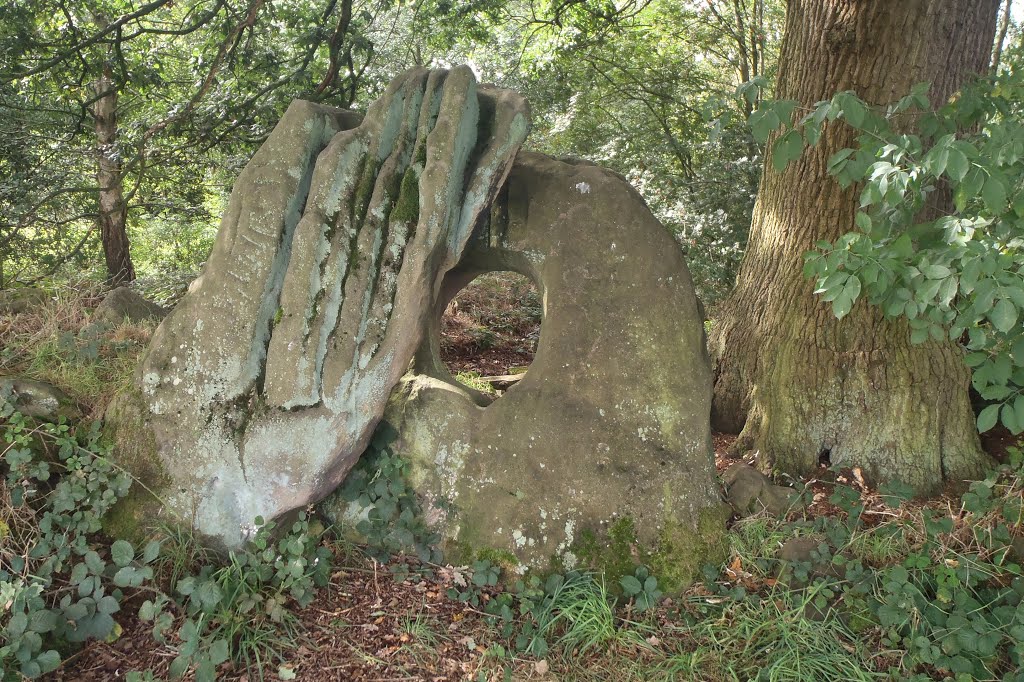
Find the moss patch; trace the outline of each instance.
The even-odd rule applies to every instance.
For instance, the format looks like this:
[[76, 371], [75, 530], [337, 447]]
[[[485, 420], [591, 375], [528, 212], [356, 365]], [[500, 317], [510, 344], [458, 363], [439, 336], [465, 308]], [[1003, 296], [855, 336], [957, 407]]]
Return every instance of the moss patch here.
[[410, 166], [405, 172], [402, 178], [398, 199], [392, 214], [392, 219], [397, 222], [409, 224], [414, 224], [418, 220], [420, 208], [419, 197], [419, 179], [414, 167]]
[[481, 548], [476, 551], [475, 556], [475, 560], [480, 561], [489, 561], [493, 565], [498, 566], [505, 571], [514, 571], [519, 565], [519, 561], [515, 554], [507, 550], [492, 548]]
[[706, 564], [721, 564], [728, 558], [729, 543], [725, 524], [731, 513], [727, 505], [722, 504], [716, 507], [706, 508], [699, 513], [696, 530], [677, 521], [674, 516], [669, 515], [661, 532], [655, 550], [650, 557], [648, 565], [659, 581], [659, 585], [667, 592], [680, 590], [690, 585], [699, 574], [702, 566]]
[[374, 188], [380, 164], [368, 155], [364, 162], [352, 203], [352, 225], [359, 225], [364, 222]]
[[104, 438], [112, 445], [111, 458], [132, 476], [133, 482], [128, 494], [113, 507], [102, 520], [104, 532], [110, 537], [131, 539], [137, 541], [143, 539], [153, 527], [155, 520], [159, 518], [163, 504], [157, 496], [170, 484], [170, 479], [158, 456], [155, 436], [144, 420], [145, 399], [137, 390], [132, 389], [117, 396], [108, 409], [104, 423]]
[[588, 530], [583, 531], [571, 550], [580, 560], [581, 564], [591, 569], [603, 572], [609, 585], [616, 590], [619, 578], [633, 574], [638, 565], [646, 565], [658, 579], [660, 587], [666, 592], [677, 591], [689, 586], [699, 574], [701, 567], [707, 563], [717, 564], [726, 560], [729, 548], [725, 525], [730, 513], [725, 505], [700, 511], [696, 529], [680, 522], [672, 515], [668, 515], [655, 545], [645, 547], [638, 537], [633, 519], [628, 517], [618, 518], [603, 534]]

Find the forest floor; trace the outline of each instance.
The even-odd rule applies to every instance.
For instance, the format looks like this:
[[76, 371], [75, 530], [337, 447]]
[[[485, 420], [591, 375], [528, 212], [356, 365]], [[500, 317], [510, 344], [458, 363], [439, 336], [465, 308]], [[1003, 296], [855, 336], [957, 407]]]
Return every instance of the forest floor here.
[[[810, 598], [781, 585], [777, 554], [787, 539], [828, 532], [830, 522], [841, 526], [850, 514], [837, 506], [836, 489], [850, 490], [862, 511], [845, 550], [881, 571], [926, 546], [923, 519], [932, 513], [952, 519], [946, 546], [974, 547], [964, 534], [983, 523], [963, 510], [957, 494], [897, 506], [865, 484], [858, 470], [833, 471], [823, 467], [816, 476], [791, 482], [803, 489], [807, 505], [783, 521], [760, 515], [732, 522], [730, 560], [680, 595], [659, 598], [653, 608], [640, 612], [630, 603], [592, 605], [594, 617], [562, 620], [548, 635], [552, 645], [544, 656], [525, 655], [486, 607], [509, 585], [480, 588], [476, 606], [455, 596], [465, 585], [465, 567], [439, 566], [400, 556], [382, 565], [356, 545], [324, 536], [323, 543], [332, 551], [332, 574], [307, 608], [289, 605], [297, 619], [266, 644], [270, 657], [247, 666], [225, 662], [217, 668], [217, 680], [263, 680], [539, 680], [729, 680], [762, 678], [783, 680], [902, 679], [904, 652], [882, 627], [872, 626], [859, 630], [830, 613], [814, 617]], [[536, 349], [542, 313], [538, 295], [526, 278], [504, 274], [482, 276], [459, 295], [444, 315], [442, 357], [458, 380], [475, 385], [478, 378], [519, 373], [527, 369]], [[153, 625], [136, 617], [144, 593], [125, 603], [118, 615], [120, 634], [109, 641], [92, 641], [68, 658], [46, 680], [125, 680], [131, 671], [147, 671], [132, 680], [166, 679], [183, 643], [172, 633], [165, 644], [153, 640]], [[62, 372], [80, 372], [71, 379], [90, 382], [82, 391], [102, 390], [111, 378], [101, 372], [75, 370], [61, 345], [44, 346], [33, 358], [1, 357], [0, 368], [63, 367]], [[716, 465], [721, 472], [742, 458], [730, 452], [734, 436], [714, 434]], [[50, 320], [39, 335], [66, 334], [81, 323], [71, 304], [61, 318]], [[26, 318], [17, 329], [0, 325], [0, 340], [26, 339], [36, 321]], [[986, 446], [1001, 459], [1016, 439], [1001, 433], [987, 438]], [[130, 328], [119, 331], [116, 344], [145, 346], [146, 331]], [[918, 665], [928, 679], [943, 679], [945, 672]], [[173, 602], [166, 607], [180, 624], [185, 616]], [[1019, 498], [1019, 481], [1009, 485]], [[45, 371], [40, 378], [62, 379]], [[101, 344], [99, 355], [113, 351]]]
[[[565, 681], [734, 680], [749, 664], [739, 642], [713, 653], [716, 628], [750, 627], [744, 616], [720, 607], [731, 600], [723, 591], [736, 588], [774, 600], [781, 620], [806, 617], [809, 627], [818, 627], [813, 616], [801, 616], [808, 605], [793, 604], [775, 590], [780, 588], [779, 573], [760, 571], [757, 565], [785, 542], [781, 523], [763, 516], [733, 522], [741, 537], [769, 535], [774, 549], [745, 553], [741, 544], [713, 581], [697, 583], [680, 596], [661, 599], [655, 608], [636, 614], [629, 604], [614, 611], [615, 634], [585, 651], [554, 643], [545, 658], [510, 655], [509, 637], [483, 608], [503, 590], [503, 584], [481, 590], [482, 603], [477, 608], [450, 595], [464, 567], [430, 565], [410, 557], [397, 557], [384, 566], [348, 543], [331, 544], [334, 568], [329, 584], [319, 590], [311, 606], [297, 610], [298, 626], [275, 646], [277, 658], [260, 666], [234, 667], [228, 662], [218, 668], [218, 679], [242, 681], [271, 680], [399, 682], [403, 681], [510, 680]], [[181, 643], [172, 637], [173, 646], [154, 643], [151, 624], [137, 620], [137, 604], [123, 608], [122, 633], [114, 642], [91, 642], [47, 679], [66, 681], [103, 681], [124, 679], [128, 671], [149, 671], [155, 679], [168, 679], [168, 669]], [[956, 509], [960, 501], [952, 495], [898, 509], [888, 506], [877, 492], [866, 488], [856, 472], [833, 473], [823, 467], [820, 478], [803, 480], [811, 495], [810, 505], [792, 516], [807, 524], [824, 517], [840, 519], [846, 515], [829, 499], [837, 482], [858, 491], [866, 508], [865, 533], [899, 522], [911, 523], [922, 510]], [[861, 632], [860, 653], [880, 672], [898, 663], [899, 654], [882, 641], [881, 632]], [[716, 465], [721, 471], [739, 459], [728, 451], [734, 437], [715, 433]], [[824, 627], [822, 635], [853, 651], [855, 644], [848, 630], [834, 633]], [[713, 626], [695, 634], [691, 623], [705, 617]], [[780, 679], [815, 681], [820, 678], [810, 673]], [[774, 627], [770, 621], [755, 622], [754, 630]], [[409, 571], [394, 572], [394, 563], [406, 563]]]
[[453, 375], [464, 380], [478, 377], [516, 374], [525, 371], [532, 362], [539, 338], [543, 312], [538, 292], [528, 279], [515, 273], [501, 272], [482, 275], [460, 292], [446, 310], [442, 319], [441, 340], [441, 357]]

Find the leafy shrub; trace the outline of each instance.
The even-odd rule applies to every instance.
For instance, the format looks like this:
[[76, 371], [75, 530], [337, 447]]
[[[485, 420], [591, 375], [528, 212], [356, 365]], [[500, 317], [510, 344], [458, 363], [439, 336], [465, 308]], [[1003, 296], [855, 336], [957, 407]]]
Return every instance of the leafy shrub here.
[[69, 644], [113, 635], [118, 627], [112, 616], [119, 611], [125, 590], [139, 586], [153, 575], [149, 565], [159, 553], [159, 543], [149, 543], [138, 559], [131, 544], [118, 540], [107, 549], [94, 547], [91, 538], [100, 528], [100, 518], [129, 490], [130, 478], [107, 458], [108, 450], [99, 440], [98, 424], [89, 429], [74, 430], [67, 424], [31, 423], [6, 400], [0, 403], [0, 418], [5, 419], [3, 462], [6, 472], [5, 524], [8, 528], [0, 571], [0, 600], [7, 606], [0, 617], [5, 642], [0, 651], [3, 679], [17, 679], [15, 671], [32, 678], [55, 669], [61, 661], [60, 651]]
[[[709, 583], [724, 605], [711, 610], [745, 626], [774, 641], [782, 631], [795, 628], [794, 618], [813, 621], [798, 628], [807, 639], [802, 660], [795, 651], [776, 643], [765, 649], [756, 667], [768, 670], [791, 654], [786, 670], [797, 664], [806, 670], [820, 653], [822, 666], [833, 657], [833, 670], [847, 656], [824, 645], [813, 629], [815, 621], [857, 650], [864, 671], [888, 672], [893, 678], [927, 680], [935, 673], [958, 680], [1024, 680], [1024, 581], [1019, 544], [1024, 526], [1024, 454], [1011, 448], [1011, 461], [975, 483], [960, 497], [960, 506], [906, 504], [911, 492], [895, 485], [885, 486], [875, 501], [906, 507], [900, 510], [884, 509], [881, 524], [867, 517], [865, 495], [853, 488], [838, 484], [829, 500], [843, 511], [841, 515], [778, 523], [771, 529], [745, 523], [735, 548], [746, 553], [733, 559], [735, 568], [728, 583]], [[808, 561], [791, 564], [783, 572], [773, 554], [765, 551], [765, 540], [778, 545], [788, 536], [809, 534], [822, 539]], [[732, 646], [730, 636], [698, 624], [688, 632], [703, 640]], [[872, 640], [883, 654], [871, 658], [859, 649]], [[772, 618], [764, 612], [788, 604]], [[784, 636], [784, 642], [794, 641], [795, 631]], [[766, 595], [757, 588], [770, 585]], [[778, 679], [788, 679], [780, 668]]]
[[883, 110], [870, 106], [851, 92], [842, 92], [794, 118], [798, 103], [791, 100], [768, 101], [752, 114], [749, 121], [755, 137], [764, 142], [776, 130], [771, 162], [778, 171], [802, 154], [805, 144], [817, 145], [823, 127], [841, 118], [857, 132], [856, 147], [839, 150], [828, 161], [828, 171], [844, 189], [861, 182], [860, 206], [849, 232], [834, 242], [822, 241], [806, 257], [804, 273], [816, 282], [816, 291], [840, 319], [863, 297], [888, 317], [906, 319], [913, 343], [961, 339], [970, 352], [965, 360], [973, 370], [973, 386], [989, 404], [978, 416], [978, 429], [984, 432], [1000, 422], [1015, 434], [1024, 431], [1024, 295], [1020, 274], [1024, 261], [1019, 245], [1024, 226], [1024, 72], [1005, 72], [998, 77], [978, 80], [933, 110], [927, 96], [926, 82]]
[[[275, 523], [256, 518], [257, 531], [251, 543], [241, 550], [230, 553], [223, 565], [203, 565], [197, 573], [177, 581], [174, 587], [186, 615], [176, 631], [182, 643], [170, 667], [171, 677], [178, 677], [193, 667], [197, 680], [214, 680], [217, 666], [231, 658], [249, 668], [259, 669], [293, 643], [297, 617], [290, 607], [291, 600], [303, 608], [312, 602], [316, 587], [327, 584], [331, 566], [329, 549], [319, 546], [319, 536], [311, 531], [307, 516], [303, 511], [291, 526], [290, 532], [274, 542]], [[159, 594], [155, 599], [145, 601], [138, 612], [141, 620], [154, 623], [153, 631], [156, 641], [166, 644], [172, 617], [164, 609], [170, 598]]]
[[[154, 640], [177, 650], [170, 676], [177, 678], [192, 669], [197, 680], [215, 680], [217, 666], [230, 659], [248, 667], [260, 667], [288, 644], [297, 618], [288, 606], [310, 604], [316, 586], [325, 584], [330, 573], [330, 554], [302, 512], [286, 534], [275, 534], [275, 524], [256, 519], [258, 529], [250, 546], [227, 555], [221, 563], [204, 563], [189, 573], [193, 559], [209, 560], [213, 556], [194, 547], [191, 535], [184, 533], [149, 542], [140, 550], [120, 538], [105, 546], [98, 539], [102, 516], [127, 494], [133, 480], [109, 458], [109, 448], [99, 438], [99, 425], [75, 429], [65, 423], [34, 423], [16, 411], [10, 402], [0, 395], [0, 419], [5, 419], [3, 464], [6, 480], [0, 529], [5, 551], [0, 558], [0, 632], [0, 680], [38, 677], [59, 667], [64, 654], [89, 639], [117, 638], [121, 627], [113, 618], [134, 595], [146, 594], [139, 610], [141, 620], [152, 623]], [[171, 597], [154, 581], [154, 567], [170, 566]], [[168, 636], [176, 633], [179, 644]]]
[[651, 575], [646, 567], [639, 566], [632, 577], [628, 575], [620, 578], [620, 582], [625, 596], [634, 600], [635, 608], [639, 613], [655, 606], [662, 593], [658, 588], [657, 578]]
[[345, 517], [334, 520], [341, 526], [348, 524], [366, 541], [369, 554], [381, 562], [387, 562], [393, 555], [405, 553], [415, 554], [421, 561], [441, 561], [441, 553], [436, 547], [441, 537], [426, 525], [417, 494], [407, 480], [408, 463], [388, 447], [397, 433], [386, 423], [380, 426], [369, 447], [335, 494], [335, 498], [349, 507]]

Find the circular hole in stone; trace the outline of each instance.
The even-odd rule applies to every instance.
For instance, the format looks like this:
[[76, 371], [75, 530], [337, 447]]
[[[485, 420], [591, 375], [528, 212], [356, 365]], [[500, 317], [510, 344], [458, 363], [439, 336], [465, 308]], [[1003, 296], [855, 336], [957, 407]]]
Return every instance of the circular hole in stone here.
[[541, 298], [535, 285], [530, 279], [517, 273], [504, 271], [486, 273], [475, 278], [459, 292], [445, 310], [441, 320], [440, 339], [441, 359], [453, 377], [461, 384], [496, 397], [516, 383], [526, 372], [533, 359], [539, 339], [543, 311]]

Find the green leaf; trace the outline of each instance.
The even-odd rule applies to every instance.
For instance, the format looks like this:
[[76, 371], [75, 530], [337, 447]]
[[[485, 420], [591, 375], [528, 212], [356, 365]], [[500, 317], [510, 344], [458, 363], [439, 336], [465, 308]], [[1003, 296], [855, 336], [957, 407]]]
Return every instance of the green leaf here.
[[134, 550], [131, 544], [124, 540], [117, 540], [111, 546], [111, 558], [117, 567], [122, 567], [127, 566], [134, 558]]
[[1000, 404], [997, 404], [988, 406], [982, 410], [977, 419], [977, 427], [979, 432], [983, 433], [991, 429], [996, 425], [999, 415]]
[[841, 107], [843, 118], [852, 126], [859, 129], [864, 123], [867, 114], [867, 110], [864, 104], [853, 93], [841, 93], [834, 98], [836, 102]]
[[760, 143], [766, 142], [770, 134], [781, 125], [781, 120], [777, 114], [771, 109], [760, 109], [752, 113], [748, 121], [750, 126], [753, 137]]
[[851, 304], [857, 301], [862, 289], [862, 286], [859, 278], [855, 275], [851, 275], [846, 281], [844, 288], [844, 294], [850, 298]]
[[97, 552], [93, 551], [90, 551], [85, 554], [84, 559], [85, 564], [93, 575], [98, 575], [102, 574], [105, 568], [106, 564], [99, 556]]
[[1004, 182], [999, 176], [990, 176], [985, 182], [982, 191], [982, 198], [989, 211], [998, 215], [1003, 213], [1007, 207], [1007, 190]]
[[837, 319], [841, 319], [847, 315], [852, 308], [853, 302], [851, 298], [846, 293], [845, 289], [832, 303], [833, 313]]
[[112, 615], [120, 610], [120, 605], [115, 597], [108, 595], [101, 598], [96, 604], [97, 612], [109, 615]]
[[1016, 416], [1018, 424], [1024, 427], [1024, 395], [1019, 395], [1013, 402], [1013, 410]]
[[1012, 301], [1008, 298], [1003, 298], [998, 301], [994, 307], [988, 314], [989, 319], [997, 330], [1004, 333], [1009, 332], [1016, 324], [1018, 317], [1018, 312]]
[[61, 662], [60, 654], [55, 650], [51, 649], [37, 655], [35, 660], [44, 675], [57, 669]]
[[942, 281], [937, 296], [939, 303], [944, 306], [949, 304], [956, 295], [958, 287], [958, 278], [955, 276], [950, 276]]
[[213, 665], [219, 665], [228, 660], [230, 653], [229, 642], [225, 639], [218, 639], [210, 646], [209, 653], [209, 657]]
[[929, 265], [922, 268], [922, 272], [927, 278], [937, 280], [944, 279], [948, 277], [951, 273], [950, 269], [945, 266], [937, 264]]
[[832, 175], [836, 175], [841, 171], [848, 161], [849, 157], [854, 153], [854, 149], [846, 148], [837, 152], [830, 157], [827, 164], [827, 172]]
[[124, 566], [117, 571], [113, 577], [113, 581], [116, 586], [121, 588], [132, 587], [140, 586], [142, 581], [137, 578], [137, 568], [130, 566]]
[[207, 580], [200, 584], [194, 596], [205, 610], [209, 611], [216, 607], [221, 601], [223, 594], [218, 585], [213, 580]]
[[770, 105], [783, 123], [790, 123], [793, 117], [793, 113], [799, 103], [795, 100], [787, 99], [777, 99], [770, 103]]
[[50, 632], [56, 628], [57, 624], [57, 612], [47, 609], [41, 609], [31, 612], [28, 623], [28, 630], [38, 633], [43, 634]]
[[804, 138], [808, 146], [816, 146], [820, 139], [821, 131], [821, 123], [810, 121], [804, 125], [803, 130]]
[[643, 587], [639, 580], [636, 577], [627, 575], [620, 578], [620, 583], [624, 590], [627, 596], [633, 596], [643, 592]]
[[798, 131], [794, 130], [790, 130], [775, 141], [772, 153], [772, 160], [773, 168], [778, 172], [782, 172], [790, 162], [798, 158], [803, 150], [804, 143]]
[[184, 596], [188, 596], [192, 594], [195, 589], [197, 581], [195, 577], [190, 576], [179, 580], [176, 585], [176, 589], [178, 593]]
[[155, 618], [157, 611], [156, 605], [150, 600], [145, 600], [139, 609], [138, 615], [140, 619], [147, 622], [152, 620]]
[[161, 542], [157, 540], [151, 540], [146, 546], [144, 550], [142, 559], [143, 563], [149, 563], [155, 560], [159, 555], [161, 547]]
[[195, 668], [195, 682], [215, 682], [216, 678], [216, 671], [214, 666], [209, 659], [200, 659]]
[[936, 177], [941, 176], [947, 167], [949, 156], [949, 147], [937, 145], [928, 152], [925, 163], [931, 173]]
[[188, 669], [189, 665], [189, 658], [183, 655], [180, 655], [173, 659], [169, 667], [169, 675], [171, 679], [177, 679], [183, 676]]
[[945, 168], [946, 173], [957, 185], [962, 181], [970, 167], [970, 163], [966, 155], [961, 151], [952, 147], [948, 153]]
[[1001, 421], [1006, 428], [1013, 434], [1016, 435], [1020, 433], [1021, 429], [1017, 421], [1015, 412], [1012, 405], [1008, 404], [1003, 404], [1001, 411]]

